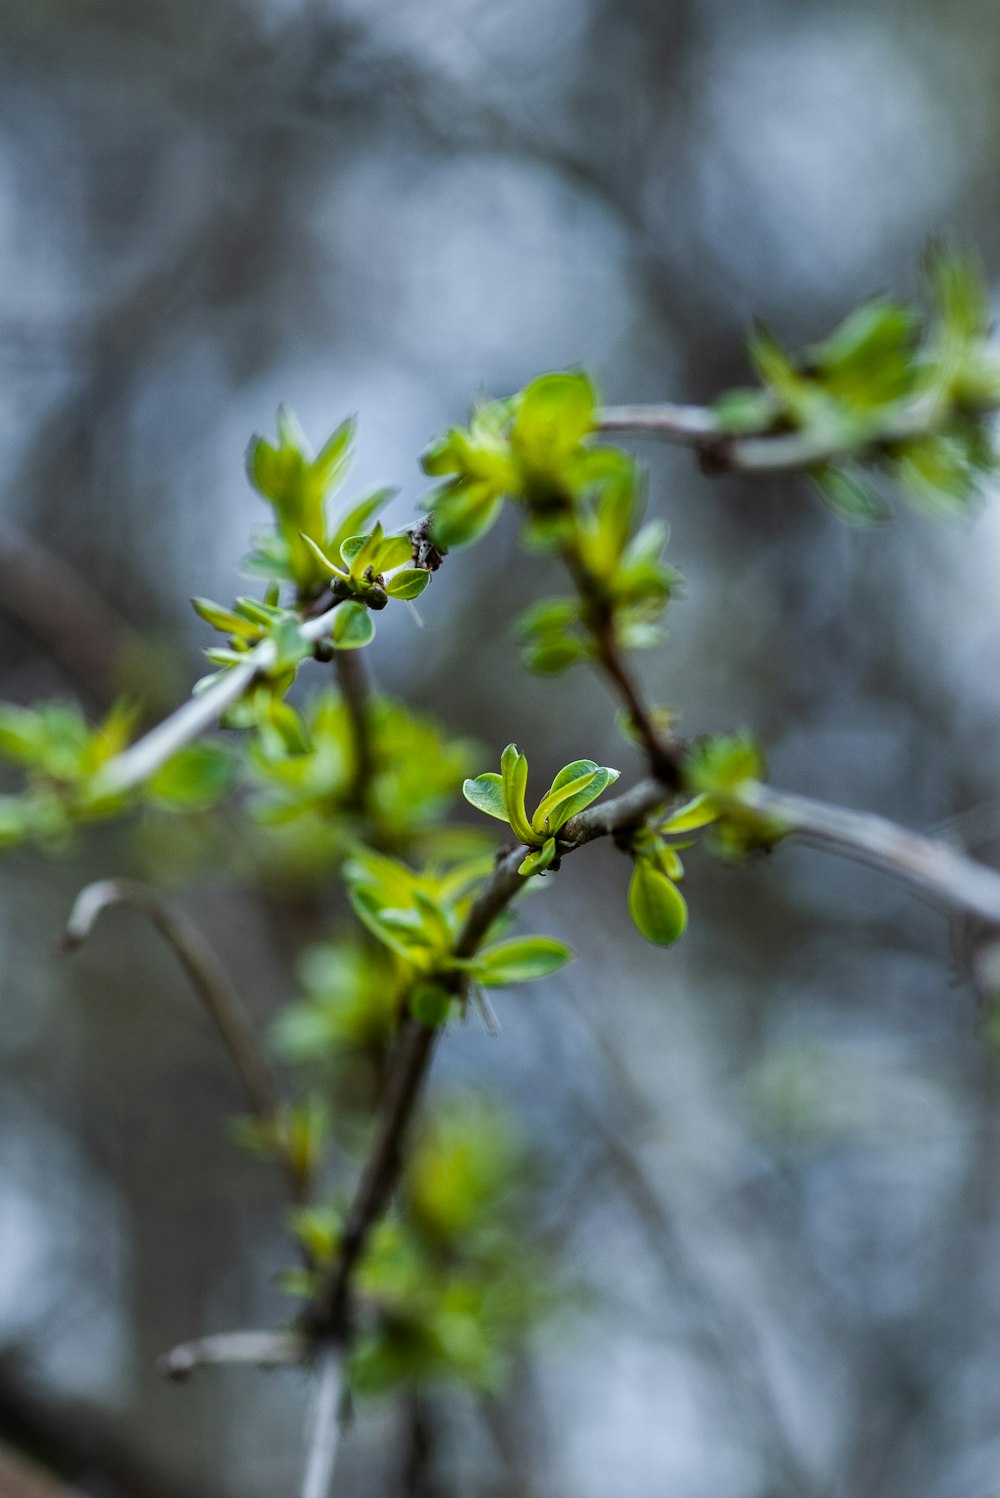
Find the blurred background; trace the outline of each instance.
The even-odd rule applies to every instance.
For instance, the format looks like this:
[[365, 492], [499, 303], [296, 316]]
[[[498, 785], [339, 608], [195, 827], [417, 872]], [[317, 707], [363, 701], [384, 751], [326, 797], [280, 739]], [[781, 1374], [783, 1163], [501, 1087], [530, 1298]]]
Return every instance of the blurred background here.
[[[746, 377], [744, 335], [756, 315], [790, 342], [819, 336], [859, 298], [879, 290], [915, 294], [927, 239], [944, 232], [971, 239], [1000, 285], [1000, 16], [988, 0], [135, 0], [0, 2], [0, 697], [75, 694], [96, 711], [109, 692], [108, 655], [125, 639], [161, 709], [188, 690], [206, 637], [187, 596], [232, 597], [250, 529], [267, 518], [242, 473], [245, 444], [287, 402], [317, 443], [350, 411], [361, 418], [354, 485], [399, 484], [390, 521], [406, 524], [424, 491], [417, 454], [480, 391], [504, 395], [542, 370], [584, 363], [610, 400], [705, 399]], [[986, 1498], [1000, 1489], [1000, 1075], [945, 919], [884, 877], [796, 848], [739, 871], [691, 855], [689, 936], [668, 954], [646, 946], [628, 924], [622, 858], [598, 846], [554, 880], [527, 920], [572, 942], [580, 960], [552, 982], [502, 996], [500, 1038], [472, 1024], [447, 1037], [435, 1084], [469, 1083], [503, 1098], [544, 1164], [535, 1228], [581, 1295], [538, 1336], [504, 1401], [486, 1412], [467, 1396], [432, 1401], [432, 1454], [414, 1486], [405, 1421], [393, 1404], [364, 1407], [345, 1446], [336, 1493], [603, 1498]], [[169, 839], [141, 849], [112, 827], [57, 862], [22, 853], [0, 863], [0, 1436], [66, 1475], [74, 1491], [137, 1498], [261, 1498], [295, 1491], [306, 1389], [298, 1375], [215, 1374], [179, 1389], [162, 1383], [154, 1359], [178, 1340], [285, 1316], [273, 1275], [287, 1260], [277, 1182], [226, 1138], [240, 1096], [170, 954], [134, 919], [114, 915], [71, 963], [53, 953], [74, 892], [89, 878], [131, 871], [173, 885], [183, 859]], [[966, 525], [942, 527], [908, 513], [874, 532], [847, 529], [797, 481], [705, 480], [690, 457], [647, 444], [651, 510], [672, 523], [671, 559], [687, 578], [665, 651], [640, 660], [650, 695], [678, 707], [685, 733], [746, 726], [767, 746], [775, 783], [952, 834], [986, 860], [1000, 852], [1000, 496]], [[369, 654], [378, 684], [480, 742], [484, 769], [516, 737], [538, 778], [583, 753], [639, 774], [604, 688], [576, 672], [555, 680], [526, 677], [508, 627], [515, 610], [554, 585], [549, 561], [519, 559], [511, 526], [441, 572], [422, 603], [423, 634], [398, 610]], [[276, 923], [250, 883], [203, 859], [179, 895], [224, 955], [262, 1026], [294, 991], [295, 925]]]

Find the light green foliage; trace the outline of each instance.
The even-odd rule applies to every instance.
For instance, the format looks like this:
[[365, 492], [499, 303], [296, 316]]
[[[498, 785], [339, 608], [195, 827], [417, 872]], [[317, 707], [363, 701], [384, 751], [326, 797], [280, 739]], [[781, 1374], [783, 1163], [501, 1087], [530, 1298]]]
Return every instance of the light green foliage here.
[[277, 584], [271, 584], [263, 600], [239, 596], [231, 610], [199, 596], [191, 600], [193, 608], [203, 620], [228, 637], [228, 646], [206, 648], [206, 658], [220, 669], [196, 682], [194, 693], [203, 692], [217, 679], [233, 667], [243, 663], [247, 655], [266, 640], [274, 642], [276, 657], [266, 676], [272, 694], [280, 698], [291, 686], [301, 662], [312, 655], [314, 648], [301, 634], [300, 618], [296, 611], [279, 606]]
[[[413, 566], [413, 541], [407, 534], [386, 535], [378, 522], [371, 533], [349, 536], [342, 542], [335, 560], [307, 535], [303, 538], [310, 552], [324, 572], [334, 599], [346, 600], [334, 621], [333, 638], [338, 648], [351, 648], [368, 643], [374, 635], [374, 622], [366, 610], [384, 608], [389, 598], [412, 600], [421, 594], [431, 578], [427, 570]], [[351, 625], [343, 623], [345, 615], [358, 622]]]
[[234, 763], [231, 754], [220, 745], [206, 741], [200, 741], [181, 750], [165, 763], [149, 781], [146, 788], [149, 801], [158, 808], [184, 814], [208, 810], [219, 802], [231, 788], [234, 777]]
[[489, 871], [493, 860], [487, 857], [417, 872], [400, 862], [366, 850], [358, 852], [345, 866], [344, 873], [354, 913], [374, 936], [402, 959], [424, 987], [418, 1003], [424, 1023], [444, 1023], [450, 1007], [437, 995], [426, 992], [427, 980], [434, 980], [447, 994], [459, 994], [471, 980], [485, 987], [501, 987], [545, 977], [569, 960], [571, 953], [562, 943], [539, 936], [485, 944], [472, 958], [455, 956], [455, 949], [478, 885]]
[[433, 534], [446, 545], [464, 545], [480, 537], [496, 518], [504, 496], [516, 501], [523, 515], [525, 543], [539, 550], [561, 549], [580, 584], [579, 596], [543, 600], [524, 612], [517, 624], [530, 668], [553, 675], [580, 661], [600, 658], [602, 635], [618, 649], [643, 648], [662, 642], [658, 621], [680, 577], [661, 559], [668, 533], [662, 522], [641, 525], [643, 482], [637, 463], [623, 451], [592, 443], [598, 395], [589, 377], [580, 372], [540, 376], [517, 396], [477, 409], [467, 430], [453, 429], [423, 460], [428, 473], [452, 477], [431, 499]]
[[718, 813], [708, 796], [701, 794], [656, 823], [639, 829], [630, 842], [635, 861], [628, 897], [629, 910], [636, 927], [647, 940], [658, 945], [671, 945], [683, 935], [687, 924], [687, 904], [677, 886], [685, 874], [679, 852], [692, 845], [690, 841], [671, 841], [681, 834], [701, 830], [717, 821]]
[[341, 424], [314, 457], [294, 416], [283, 408], [277, 414], [277, 441], [274, 445], [258, 435], [252, 440], [247, 453], [247, 472], [253, 486], [275, 511], [275, 529], [257, 535], [246, 569], [265, 578], [291, 582], [300, 598], [312, 598], [325, 589], [329, 575], [309, 541], [323, 553], [336, 556], [349, 537], [358, 536], [392, 496], [392, 490], [381, 490], [361, 500], [331, 526], [327, 513], [327, 499], [343, 478], [350, 459], [355, 426], [351, 420]]
[[[637, 741], [661, 781], [674, 784], [678, 747], [669, 710], [643, 708], [623, 655], [662, 641], [662, 617], [680, 578], [665, 561], [666, 524], [644, 518], [644, 476], [631, 456], [598, 440], [599, 394], [584, 372], [545, 373], [511, 398], [483, 403], [423, 456], [425, 471], [441, 483], [429, 500], [430, 521], [408, 534], [387, 535], [377, 517], [391, 493], [379, 490], [332, 518], [328, 506], [349, 461], [353, 427], [346, 421], [314, 456], [291, 415], [279, 411], [275, 442], [254, 438], [247, 457], [251, 482], [273, 511], [273, 526], [255, 538], [247, 569], [267, 582], [264, 598], [238, 597], [231, 608], [196, 598], [197, 613], [225, 639], [206, 653], [218, 671], [195, 688], [204, 691], [266, 642], [270, 665], [225, 712], [224, 727], [243, 730], [239, 771], [248, 818], [233, 843], [270, 895], [323, 897], [337, 871], [361, 929], [309, 947], [297, 965], [298, 992], [274, 1025], [274, 1045], [298, 1092], [272, 1116], [239, 1123], [241, 1143], [293, 1173], [291, 1228], [305, 1255], [282, 1281], [295, 1294], [328, 1290], [345, 1229], [339, 1187], [354, 1182], [371, 1141], [404, 1020], [443, 1028], [484, 991], [547, 978], [571, 960], [570, 948], [547, 935], [510, 936], [510, 901], [483, 935], [477, 916], [510, 890], [506, 863], [492, 886], [496, 858], [477, 831], [443, 822], [471, 763], [470, 748], [427, 718], [371, 693], [347, 702], [328, 685], [294, 703], [285, 699], [304, 660], [368, 646], [381, 608], [420, 597], [443, 551], [484, 537], [509, 501], [527, 548], [556, 555], [570, 575], [573, 592], [536, 601], [518, 620], [528, 666], [545, 675], [588, 661], [604, 671], [625, 703], [623, 730]], [[948, 514], [966, 507], [996, 463], [988, 420], [1000, 403], [1000, 360], [987, 342], [987, 300], [977, 267], [952, 251], [939, 251], [930, 263], [931, 316], [882, 298], [857, 309], [828, 337], [792, 357], [761, 328], [749, 348], [759, 388], [728, 393], [691, 432], [707, 466], [805, 469], [831, 506], [851, 521], [881, 518], [885, 481], [923, 508]], [[513, 1351], [550, 1302], [544, 1269], [524, 1245], [525, 1156], [494, 1107], [433, 1102], [410, 1137], [391, 1216], [374, 1227], [352, 1284], [351, 1391], [381, 1393], [443, 1379], [489, 1393], [498, 1387]], [[36, 709], [0, 707], [0, 758], [25, 776], [23, 792], [0, 796], [0, 843], [63, 844], [76, 824], [140, 806], [197, 817], [216, 804], [236, 778], [237, 756], [203, 740], [181, 749], [136, 789], [112, 798], [101, 792], [101, 771], [132, 739], [135, 711], [120, 705], [95, 727], [75, 708], [56, 703]], [[727, 857], [771, 847], [786, 831], [753, 809], [766, 770], [760, 748], [744, 735], [698, 741], [682, 767], [692, 800], [615, 835], [633, 861], [627, 905], [642, 936], [662, 947], [676, 943], [687, 926], [681, 855], [702, 833]], [[513, 831], [523, 879], [555, 867], [570, 841], [566, 825], [618, 779], [618, 771], [584, 758], [565, 765], [529, 816], [527, 758], [511, 743], [494, 771], [463, 780], [466, 800]], [[303, 622], [335, 605], [328, 640], [305, 641]], [[183, 742], [190, 719], [145, 747]]]
[[791, 357], [770, 334], [758, 328], [750, 343], [750, 357], [764, 389], [729, 392], [714, 407], [722, 428], [731, 434], [764, 436], [798, 432], [832, 456], [811, 466], [811, 479], [826, 502], [846, 519], [863, 522], [881, 519], [888, 513], [879, 480], [885, 480], [913, 505], [946, 516], [968, 507], [996, 467], [990, 417], [1000, 398], [1000, 359], [988, 340], [988, 304], [981, 269], [973, 257], [947, 247], [937, 249], [928, 262], [929, 315], [880, 297], [853, 311], [828, 338]]
[[466, 799], [480, 811], [509, 824], [518, 840], [534, 851], [522, 863], [519, 871], [525, 875], [542, 872], [557, 858], [557, 834], [566, 823], [600, 796], [606, 788], [618, 779], [620, 772], [590, 760], [574, 761], [561, 770], [529, 820], [525, 804], [528, 767], [527, 758], [511, 743], [501, 756], [501, 774], [487, 772], [465, 782], [462, 789]]
[[[137, 795], [109, 795], [102, 790], [99, 771], [132, 740], [138, 716], [137, 706], [119, 701], [98, 725], [89, 724], [76, 704], [56, 701], [34, 708], [0, 704], [0, 758], [25, 773], [24, 790], [0, 796], [0, 848], [34, 842], [53, 849], [67, 843], [75, 826], [121, 814], [139, 799]], [[232, 761], [221, 747], [205, 742], [179, 752], [162, 766], [143, 790], [144, 798], [156, 808], [190, 812], [205, 810], [225, 794], [232, 781]]]
[[[372, 774], [365, 788], [363, 811], [369, 823], [368, 835], [384, 846], [406, 849], [424, 835], [433, 837], [433, 826], [449, 807], [471, 762], [472, 746], [463, 740], [448, 738], [432, 717], [412, 713], [391, 698], [373, 697], [367, 709]], [[259, 732], [249, 750], [248, 767], [251, 783], [255, 787], [254, 814], [269, 827], [318, 817], [348, 833], [360, 809], [356, 804], [358, 749], [351, 716], [339, 692], [326, 687], [313, 695], [296, 718], [298, 743], [290, 745], [284, 737]]]
[[263, 1161], [283, 1163], [291, 1168], [302, 1183], [310, 1182], [320, 1171], [326, 1155], [330, 1138], [330, 1119], [328, 1107], [322, 1098], [311, 1095], [284, 1109], [281, 1114], [270, 1118], [242, 1117], [234, 1120], [230, 1130], [233, 1142]]
[[557, 971], [571, 959], [572, 954], [563, 943], [549, 937], [524, 937], [498, 942], [481, 950], [476, 959], [470, 961], [466, 968], [483, 987], [503, 987], [546, 977]]
[[691, 749], [685, 763], [685, 781], [692, 790], [699, 792], [700, 801], [715, 812], [711, 842], [716, 852], [727, 859], [740, 860], [756, 852], [769, 850], [787, 834], [787, 828], [740, 804], [740, 788], [746, 784], [766, 778], [766, 765], [762, 751], [755, 741], [743, 734], [702, 739]]
[[283, 1008], [274, 1026], [274, 1041], [282, 1057], [299, 1064], [321, 1065], [360, 1052], [384, 1052], [391, 1042], [400, 1013], [403, 968], [387, 949], [350, 939], [323, 943], [306, 949], [297, 966], [303, 996]]
[[[547, 1262], [525, 1246], [524, 1229], [533, 1164], [505, 1114], [482, 1098], [462, 1097], [441, 1101], [412, 1141], [393, 1215], [376, 1228], [355, 1278], [362, 1308], [348, 1366], [350, 1388], [356, 1395], [382, 1395], [430, 1383], [455, 1383], [488, 1393], [500, 1389], [515, 1351], [554, 1302]], [[308, 1297], [315, 1287], [316, 1273], [334, 1264], [343, 1232], [343, 1215], [336, 1204], [297, 1210], [290, 1217], [291, 1230], [306, 1251], [311, 1266], [283, 1272], [280, 1283], [291, 1295]]]
[[628, 900], [630, 914], [636, 927], [647, 940], [657, 945], [671, 945], [683, 934], [687, 924], [687, 908], [686, 903], [675, 882], [648, 856], [637, 857], [629, 887]]
[[766, 766], [760, 746], [747, 735], [712, 736], [701, 740], [689, 752], [685, 765], [685, 780], [692, 790], [723, 805], [744, 781], [765, 779]]
[[433, 536], [438, 545], [447, 549], [468, 545], [488, 532], [498, 517], [504, 496], [518, 490], [519, 474], [511, 452], [507, 431], [511, 413], [511, 402], [498, 401], [473, 408], [469, 429], [455, 428], [423, 454], [423, 468], [430, 475], [447, 477], [447, 483], [436, 494], [433, 507]]
[[384, 1393], [415, 1384], [454, 1383], [493, 1393], [503, 1385], [512, 1355], [553, 1301], [547, 1264], [527, 1247], [524, 1233], [530, 1161], [503, 1112], [479, 1100], [467, 1098], [440, 1105], [414, 1142], [404, 1177], [399, 1214], [378, 1230], [359, 1273], [359, 1289], [373, 1310], [353, 1350], [349, 1374], [352, 1387], [360, 1393]]

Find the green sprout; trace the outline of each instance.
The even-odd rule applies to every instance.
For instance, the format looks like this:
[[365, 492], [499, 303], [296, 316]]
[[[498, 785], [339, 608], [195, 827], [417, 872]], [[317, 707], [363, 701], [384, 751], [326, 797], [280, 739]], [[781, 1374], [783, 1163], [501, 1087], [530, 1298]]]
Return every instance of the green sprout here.
[[528, 766], [527, 758], [511, 743], [501, 755], [501, 773], [487, 772], [463, 782], [463, 796], [477, 809], [509, 825], [519, 841], [532, 850], [520, 864], [518, 872], [523, 876], [544, 873], [558, 857], [556, 836], [569, 820], [588, 806], [619, 778], [620, 772], [587, 759], [571, 762], [559, 772], [529, 821], [525, 805]]

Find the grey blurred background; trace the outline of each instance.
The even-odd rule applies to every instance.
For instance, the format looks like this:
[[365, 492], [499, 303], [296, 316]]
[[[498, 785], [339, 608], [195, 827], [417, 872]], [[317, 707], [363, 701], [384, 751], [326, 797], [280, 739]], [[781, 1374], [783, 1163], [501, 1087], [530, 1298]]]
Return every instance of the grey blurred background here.
[[[927, 237], [953, 231], [977, 243], [992, 283], [1000, 282], [1000, 16], [992, 0], [395, 0], [5, 0], [0, 5], [0, 441], [3, 520], [60, 556], [163, 657], [161, 704], [187, 690], [204, 640], [187, 595], [232, 596], [249, 528], [265, 517], [242, 474], [245, 443], [287, 401], [317, 441], [348, 411], [361, 416], [356, 485], [399, 483], [392, 521], [409, 518], [423, 490], [416, 454], [481, 391], [504, 394], [543, 369], [584, 363], [610, 400], [703, 399], [745, 378], [744, 333], [757, 315], [790, 341], [819, 335], [864, 294], [914, 290]], [[745, 871], [689, 860], [690, 935], [669, 954], [647, 947], [628, 925], [621, 857], [602, 846], [565, 869], [528, 917], [573, 943], [581, 960], [546, 986], [503, 996], [498, 1041], [471, 1026], [447, 1039], [440, 1073], [504, 1095], [548, 1165], [537, 1234], [559, 1244], [564, 1274], [587, 1288], [582, 1308], [542, 1334], [499, 1411], [460, 1398], [436, 1400], [427, 1494], [551, 1498], [986, 1498], [1000, 1490], [1000, 1078], [944, 918], [876, 875], [793, 848]], [[271, 1276], [287, 1260], [276, 1181], [229, 1145], [224, 1122], [241, 1101], [170, 957], [141, 926], [115, 915], [71, 965], [52, 954], [74, 891], [89, 877], [136, 869], [138, 854], [121, 832], [100, 830], [71, 858], [7, 857], [0, 867], [0, 1436], [40, 1451], [90, 1493], [258, 1498], [294, 1492], [306, 1391], [298, 1377], [232, 1373], [169, 1388], [153, 1362], [173, 1342], [286, 1314]], [[650, 694], [679, 708], [685, 732], [748, 726], [764, 741], [779, 784], [951, 832], [988, 859], [1000, 828], [1000, 497], [967, 525], [942, 528], [908, 514], [872, 533], [847, 530], [798, 483], [702, 479], [689, 457], [647, 447], [652, 511], [668, 517], [687, 595], [672, 608], [669, 649], [641, 661]], [[554, 584], [547, 561], [520, 562], [507, 526], [442, 572], [421, 606], [427, 628], [386, 627], [371, 655], [378, 683], [480, 740], [488, 765], [516, 737], [538, 776], [583, 753], [638, 773], [603, 688], [582, 676], [526, 678], [507, 627], [515, 609]], [[0, 696], [101, 691], [100, 668], [79, 659], [77, 617], [35, 585], [10, 535], [1, 544]], [[182, 896], [230, 963], [262, 1024], [293, 991], [291, 948], [252, 889], [206, 864]], [[344, 1449], [338, 1495], [406, 1494], [406, 1429], [396, 1410], [365, 1410]], [[175, 848], [146, 847], [145, 874], [173, 879]]]

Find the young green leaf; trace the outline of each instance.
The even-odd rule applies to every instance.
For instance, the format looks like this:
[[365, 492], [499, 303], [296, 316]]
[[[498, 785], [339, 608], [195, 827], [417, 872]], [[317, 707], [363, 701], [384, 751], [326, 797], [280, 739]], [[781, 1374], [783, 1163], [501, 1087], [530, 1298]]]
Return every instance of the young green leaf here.
[[466, 779], [462, 786], [463, 795], [469, 803], [482, 812], [504, 822], [508, 820], [502, 777], [494, 772], [487, 772], [473, 779]]
[[518, 873], [523, 877], [544, 873], [554, 862], [557, 854], [557, 847], [555, 837], [549, 837], [541, 848], [537, 848], [527, 854], [518, 867]]
[[718, 814], [707, 795], [701, 794], [672, 812], [668, 818], [659, 825], [659, 830], [664, 833], [676, 834], [698, 829], [710, 824], [717, 819]]
[[412, 600], [418, 597], [425, 589], [430, 579], [430, 572], [421, 568], [407, 568], [396, 573], [386, 584], [386, 591], [390, 597], [405, 600]]
[[362, 604], [349, 599], [336, 610], [332, 631], [332, 639], [336, 648], [343, 650], [360, 648], [370, 643], [375, 634], [375, 624], [369, 611]]
[[345, 576], [344, 570], [331, 560], [319, 544], [312, 538], [304, 533], [300, 533], [301, 539], [310, 553], [330, 575], [340, 577]]
[[516, 745], [512, 743], [505, 748], [501, 757], [501, 767], [504, 797], [507, 819], [516, 836], [529, 846], [538, 845], [540, 841], [528, 820], [525, 807], [525, 795], [528, 771], [527, 757], [518, 751]]
[[148, 793], [153, 800], [169, 808], [186, 812], [205, 810], [215, 804], [229, 789], [233, 776], [233, 762], [226, 750], [207, 742], [199, 742], [182, 749], [163, 764], [148, 784]]
[[546, 831], [554, 834], [572, 817], [592, 803], [611, 784], [619, 778], [620, 772], [609, 767], [603, 767], [590, 760], [580, 760], [566, 766], [556, 777], [549, 792], [537, 809], [532, 820], [532, 827], [538, 833]]
[[572, 951], [562, 943], [550, 937], [521, 937], [500, 942], [481, 951], [475, 960], [474, 969], [477, 980], [485, 987], [498, 987], [540, 979], [556, 971], [572, 959]]
[[672, 945], [683, 934], [687, 923], [687, 908], [684, 898], [672, 881], [645, 858], [638, 858], [631, 878], [628, 895], [629, 910], [636, 927], [647, 940], [658, 945]]

